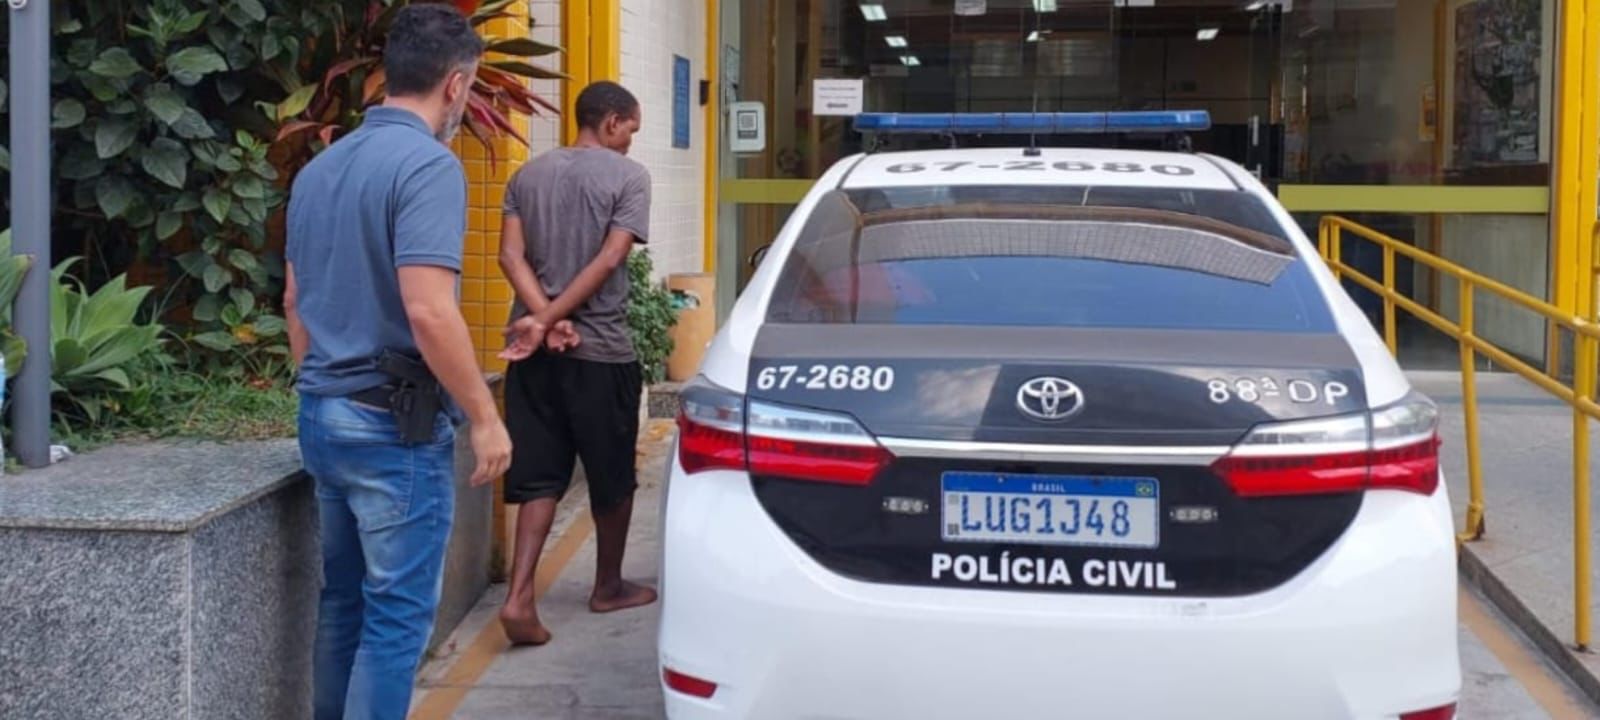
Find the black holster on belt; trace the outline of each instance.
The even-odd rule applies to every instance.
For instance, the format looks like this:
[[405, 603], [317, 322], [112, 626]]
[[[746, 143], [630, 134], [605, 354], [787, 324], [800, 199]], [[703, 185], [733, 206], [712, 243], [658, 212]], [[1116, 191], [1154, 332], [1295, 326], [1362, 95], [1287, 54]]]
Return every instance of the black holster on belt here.
[[378, 363], [379, 370], [395, 380], [388, 388], [393, 391], [390, 397], [390, 408], [396, 418], [403, 441], [409, 443], [425, 443], [433, 440], [435, 424], [440, 413], [445, 410], [442, 388], [426, 364], [420, 359], [386, 349], [380, 356]]

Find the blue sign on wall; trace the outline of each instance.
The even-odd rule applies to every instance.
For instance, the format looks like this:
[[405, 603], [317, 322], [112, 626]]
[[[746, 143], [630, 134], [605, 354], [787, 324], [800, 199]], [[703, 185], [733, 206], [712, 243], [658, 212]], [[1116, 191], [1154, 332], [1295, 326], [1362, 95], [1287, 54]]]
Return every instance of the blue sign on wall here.
[[673, 91], [673, 147], [685, 150], [690, 147], [691, 123], [690, 118], [691, 97], [690, 92], [690, 61], [686, 58], [674, 55]]

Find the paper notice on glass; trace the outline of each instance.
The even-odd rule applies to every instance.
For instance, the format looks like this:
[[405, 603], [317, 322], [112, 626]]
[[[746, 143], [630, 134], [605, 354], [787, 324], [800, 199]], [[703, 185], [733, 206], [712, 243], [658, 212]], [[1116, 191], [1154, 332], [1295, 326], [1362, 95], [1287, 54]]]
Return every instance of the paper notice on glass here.
[[815, 79], [813, 89], [813, 114], [820, 116], [854, 116], [863, 112], [864, 102], [864, 79]]

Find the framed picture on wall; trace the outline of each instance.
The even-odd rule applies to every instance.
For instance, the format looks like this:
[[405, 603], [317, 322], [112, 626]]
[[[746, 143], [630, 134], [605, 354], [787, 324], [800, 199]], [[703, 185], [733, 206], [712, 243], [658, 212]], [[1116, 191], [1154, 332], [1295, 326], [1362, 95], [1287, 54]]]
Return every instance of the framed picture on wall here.
[[1540, 164], [1543, 21], [1541, 0], [1476, 0], [1457, 7], [1454, 19], [1454, 76], [1451, 143], [1456, 170]]

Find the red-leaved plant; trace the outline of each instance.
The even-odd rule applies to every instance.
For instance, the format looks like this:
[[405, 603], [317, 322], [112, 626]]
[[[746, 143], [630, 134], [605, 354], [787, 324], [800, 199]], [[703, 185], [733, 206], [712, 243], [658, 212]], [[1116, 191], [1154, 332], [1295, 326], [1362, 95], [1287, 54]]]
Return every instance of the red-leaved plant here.
[[[409, 0], [368, 0], [361, 20], [351, 23], [332, 48], [312, 48], [310, 62], [327, 68], [319, 81], [303, 85], [274, 109], [280, 125], [275, 141], [275, 159], [292, 174], [322, 148], [359, 124], [365, 109], [384, 100], [383, 50], [392, 19]], [[463, 127], [487, 149], [492, 163], [496, 159], [492, 139], [507, 135], [527, 146], [528, 141], [511, 122], [512, 113], [528, 116], [560, 112], [557, 106], [529, 89], [525, 79], [564, 79], [562, 73], [530, 64], [526, 59], [560, 53], [560, 48], [532, 40], [525, 33], [509, 38], [486, 36], [487, 56], [478, 68]], [[516, 0], [452, 0], [476, 29], [495, 19], [511, 17], [506, 9]]]

